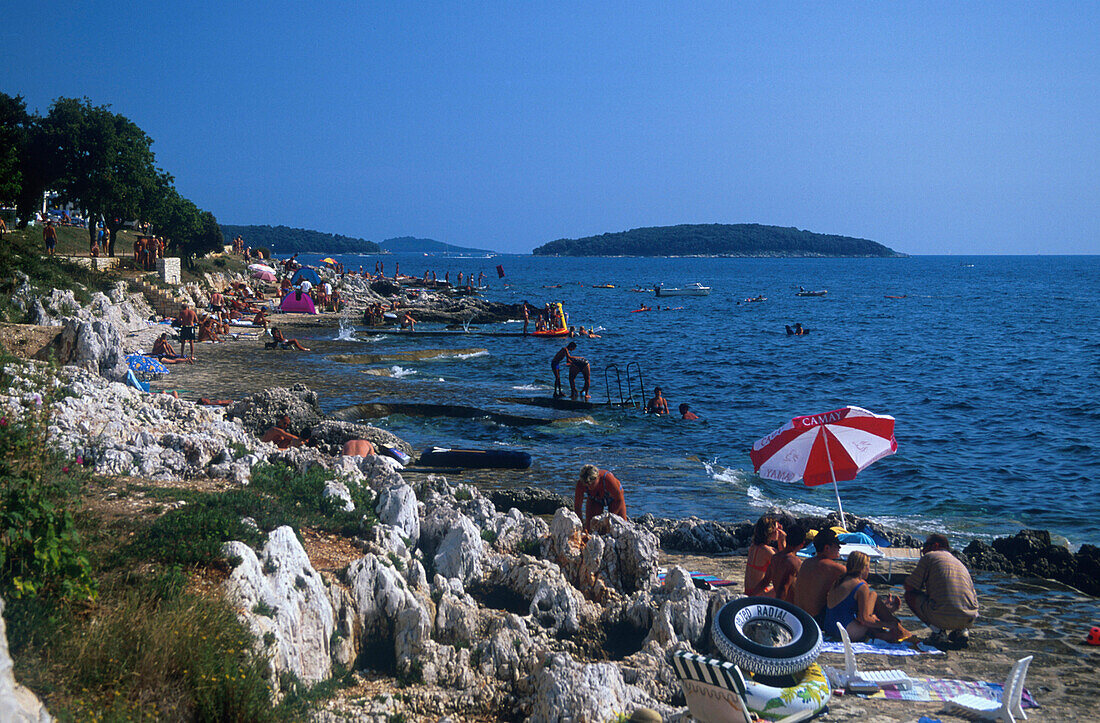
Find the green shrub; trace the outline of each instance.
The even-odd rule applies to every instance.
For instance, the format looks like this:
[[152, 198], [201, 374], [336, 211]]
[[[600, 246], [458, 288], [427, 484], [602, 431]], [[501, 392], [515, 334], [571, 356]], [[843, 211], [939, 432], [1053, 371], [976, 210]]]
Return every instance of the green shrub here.
[[[33, 391], [21, 386], [23, 397], [18, 415], [0, 414], [0, 592], [8, 599], [27, 595], [50, 594], [69, 599], [93, 599], [96, 591], [90, 564], [72, 514], [72, 499], [82, 483], [82, 471], [76, 461], [66, 462], [50, 450], [47, 440], [50, 409], [58, 393], [41, 376], [32, 383]], [[11, 390], [14, 379], [6, 373], [0, 376], [0, 386]]]

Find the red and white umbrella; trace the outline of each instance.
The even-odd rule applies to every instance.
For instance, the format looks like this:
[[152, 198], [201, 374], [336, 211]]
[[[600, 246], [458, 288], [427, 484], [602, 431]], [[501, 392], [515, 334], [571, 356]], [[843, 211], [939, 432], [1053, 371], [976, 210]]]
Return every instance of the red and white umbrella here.
[[836, 493], [841, 522], [844, 527], [844, 515], [836, 482], [854, 480], [858, 473], [876, 461], [895, 452], [897, 448], [894, 432], [895, 418], [887, 415], [877, 415], [859, 407], [849, 406], [820, 414], [795, 417], [790, 422], [755, 443], [750, 454], [756, 472], [764, 478], [793, 483], [801, 478], [808, 488], [832, 482]]

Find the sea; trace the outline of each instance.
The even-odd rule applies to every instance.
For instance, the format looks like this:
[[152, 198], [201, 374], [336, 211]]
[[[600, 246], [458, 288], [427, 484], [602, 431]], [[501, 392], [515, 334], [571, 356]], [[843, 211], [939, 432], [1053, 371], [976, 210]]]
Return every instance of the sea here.
[[[1094, 434], [1100, 424], [1100, 256], [918, 256], [903, 258], [566, 258], [513, 255], [475, 256], [392, 254], [337, 256], [350, 271], [382, 261], [391, 276], [397, 263], [404, 274], [486, 274], [484, 297], [499, 302], [562, 303], [572, 325], [596, 329], [601, 339], [577, 338], [578, 351], [592, 363], [592, 402], [618, 402], [660, 386], [673, 409], [686, 401], [702, 420], [648, 416], [633, 408], [603, 405], [589, 412], [565, 412], [503, 400], [552, 396], [550, 360], [564, 340], [514, 336], [403, 337], [377, 334], [349, 316], [329, 337], [337, 354], [380, 354], [415, 349], [475, 349], [427, 361], [373, 364], [391, 375], [383, 386], [364, 383], [363, 366], [322, 357], [310, 363], [341, 380], [339, 393], [322, 401], [326, 411], [378, 400], [442, 402], [547, 419], [545, 424], [517, 425], [491, 419], [398, 415], [372, 420], [422, 448], [430, 446], [520, 449], [533, 454], [532, 469], [507, 475], [516, 484], [536, 484], [571, 497], [580, 467], [589, 462], [611, 470], [623, 481], [629, 513], [745, 522], [776, 506], [798, 514], [823, 514], [837, 507], [833, 487], [771, 481], [754, 474], [748, 453], [753, 443], [795, 417], [853, 405], [896, 417], [897, 451], [838, 487], [845, 511], [918, 536], [941, 530], [961, 541], [1013, 534], [1023, 528], [1045, 528], [1072, 546], [1100, 543], [1100, 446]], [[697, 282], [712, 288], [709, 296], [655, 298], [652, 286], [679, 287]], [[521, 321], [473, 329], [519, 332]], [[784, 327], [799, 322], [809, 334], [789, 337]], [[796, 296], [799, 287], [828, 293], [810, 298]], [[321, 255], [302, 254], [298, 260], [316, 263]]]

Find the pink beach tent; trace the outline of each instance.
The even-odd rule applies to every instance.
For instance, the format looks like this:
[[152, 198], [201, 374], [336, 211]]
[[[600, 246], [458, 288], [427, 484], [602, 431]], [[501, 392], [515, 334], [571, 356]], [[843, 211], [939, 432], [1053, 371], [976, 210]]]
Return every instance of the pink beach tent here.
[[283, 312], [292, 313], [298, 313], [317, 314], [315, 306], [309, 294], [296, 290], [292, 290], [283, 299], [280, 306]]

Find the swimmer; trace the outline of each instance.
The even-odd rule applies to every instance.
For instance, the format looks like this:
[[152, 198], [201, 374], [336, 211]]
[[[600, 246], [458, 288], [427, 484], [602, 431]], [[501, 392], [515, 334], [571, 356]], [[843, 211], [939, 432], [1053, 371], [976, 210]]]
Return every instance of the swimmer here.
[[646, 412], [650, 414], [661, 415], [667, 415], [670, 413], [667, 401], [663, 396], [661, 387], [654, 388], [654, 397], [647, 402], [646, 407]]
[[678, 408], [682, 418], [682, 420], [689, 421], [697, 420], [700, 418], [695, 413], [691, 411], [688, 403], [681, 403]]
[[571, 399], [576, 399], [578, 396], [578, 391], [575, 384], [575, 379], [578, 374], [582, 375], [584, 382], [583, 387], [580, 392], [584, 400], [590, 399], [589, 391], [590, 387], [590, 379], [591, 371], [589, 362], [585, 358], [577, 356], [571, 356], [568, 358], [569, 366], [569, 378], [571, 389]]

